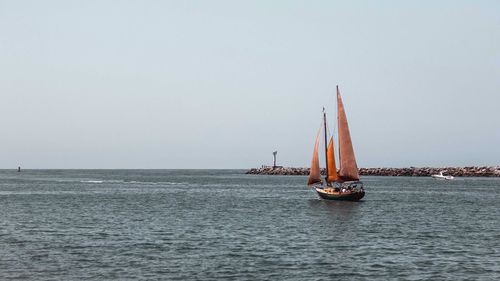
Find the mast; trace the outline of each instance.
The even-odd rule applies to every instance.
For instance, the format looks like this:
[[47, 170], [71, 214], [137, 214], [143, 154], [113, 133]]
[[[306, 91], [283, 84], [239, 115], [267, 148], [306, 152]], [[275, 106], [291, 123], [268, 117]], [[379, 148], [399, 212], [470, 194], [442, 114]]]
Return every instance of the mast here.
[[328, 186], [330, 186], [330, 184], [328, 180], [328, 149], [327, 132], [327, 128], [326, 113], [324, 108], [323, 107], [324, 127], [324, 137], [325, 151], [325, 155], [326, 173], [325, 180]]

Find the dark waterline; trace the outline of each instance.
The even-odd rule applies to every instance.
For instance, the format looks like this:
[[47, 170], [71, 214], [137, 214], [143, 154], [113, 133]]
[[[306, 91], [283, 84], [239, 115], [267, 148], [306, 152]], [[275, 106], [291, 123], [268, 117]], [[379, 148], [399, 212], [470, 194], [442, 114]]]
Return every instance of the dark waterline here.
[[500, 178], [468, 178], [451, 181], [439, 181], [427, 178], [364, 177], [367, 194], [362, 202], [330, 202], [319, 200], [314, 192], [304, 187], [305, 177], [243, 175], [244, 170], [28, 170], [18, 173], [14, 170], [0, 170], [0, 279], [63, 280], [93, 279], [98, 280], [151, 279], [180, 280], [327, 280], [335, 279], [376, 280], [398, 279], [405, 280], [500, 280]]

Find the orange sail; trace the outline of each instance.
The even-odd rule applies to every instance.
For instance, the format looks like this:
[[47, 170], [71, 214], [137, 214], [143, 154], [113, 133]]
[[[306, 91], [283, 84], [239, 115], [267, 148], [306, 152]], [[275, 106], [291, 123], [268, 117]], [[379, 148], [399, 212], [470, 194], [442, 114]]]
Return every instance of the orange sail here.
[[330, 182], [334, 182], [339, 180], [339, 176], [338, 176], [335, 162], [334, 149], [334, 144], [333, 137], [331, 137], [327, 148], [327, 163], [328, 169], [327, 181]]
[[346, 116], [343, 104], [338, 86], [337, 87], [337, 95], [338, 117], [338, 127], [339, 149], [340, 171], [339, 173], [342, 180], [347, 181], [352, 181], [359, 180], [359, 175], [351, 139]]
[[308, 185], [311, 185], [322, 182], [320, 174], [320, 170], [319, 161], [318, 151], [320, 139], [321, 127], [319, 131], [318, 129], [318, 132], [314, 148], [313, 154], [310, 171], [308, 182]]

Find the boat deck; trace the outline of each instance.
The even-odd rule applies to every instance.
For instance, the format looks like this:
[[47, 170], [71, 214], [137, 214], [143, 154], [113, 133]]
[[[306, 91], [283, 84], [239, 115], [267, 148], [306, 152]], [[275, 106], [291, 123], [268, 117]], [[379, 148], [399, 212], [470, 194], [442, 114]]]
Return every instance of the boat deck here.
[[324, 199], [331, 200], [337, 200], [358, 201], [364, 197], [365, 193], [364, 190], [358, 190], [354, 189], [350, 190], [345, 190], [343, 191], [339, 189], [330, 187], [320, 188], [316, 187], [315, 189], [319, 196]]

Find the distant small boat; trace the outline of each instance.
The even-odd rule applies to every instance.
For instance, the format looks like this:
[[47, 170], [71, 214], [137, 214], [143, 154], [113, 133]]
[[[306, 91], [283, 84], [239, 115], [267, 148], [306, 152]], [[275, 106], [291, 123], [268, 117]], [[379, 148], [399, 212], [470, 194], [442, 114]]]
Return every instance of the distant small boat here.
[[439, 174], [431, 175], [432, 178], [439, 179], [451, 180], [455, 178], [452, 176], [447, 176], [443, 175], [443, 171], [440, 171]]
[[[323, 199], [332, 200], [358, 201], [364, 197], [365, 193], [363, 184], [360, 180], [359, 173], [355, 158], [345, 112], [339, 89], [337, 85], [337, 100], [339, 155], [340, 168], [338, 173], [335, 165], [334, 144], [333, 136], [328, 140], [328, 134], [326, 114], [323, 109], [323, 122], [318, 132], [314, 148], [313, 155], [308, 182], [308, 186], [313, 186], [318, 195]], [[318, 153], [321, 131], [323, 128], [324, 130], [326, 172], [325, 183], [321, 179]]]

